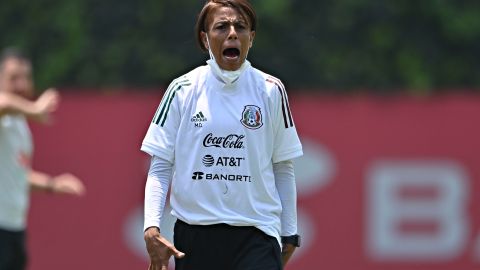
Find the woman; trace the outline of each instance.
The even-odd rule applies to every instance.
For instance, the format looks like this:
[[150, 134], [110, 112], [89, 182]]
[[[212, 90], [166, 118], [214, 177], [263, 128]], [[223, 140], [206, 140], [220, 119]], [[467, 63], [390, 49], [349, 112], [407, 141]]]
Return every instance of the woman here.
[[[152, 159], [145, 192], [145, 240], [151, 262], [149, 269], [167, 269], [168, 259], [174, 255], [177, 270], [189, 269], [194, 270], [247, 270], [251, 269], [272, 270], [282, 269], [299, 243], [296, 216], [296, 193], [292, 159], [302, 155], [302, 148], [294, 126], [284, 86], [279, 80], [252, 67], [246, 58], [255, 36], [256, 14], [247, 0], [213, 0], [207, 2], [199, 14], [196, 27], [196, 33], [201, 49], [210, 53], [208, 65], [199, 67], [173, 81], [167, 90], [144, 139], [141, 149], [151, 155]], [[171, 199], [172, 213], [177, 219], [174, 230], [174, 245], [163, 238], [160, 232], [160, 218], [163, 212], [170, 178], [172, 182]]]

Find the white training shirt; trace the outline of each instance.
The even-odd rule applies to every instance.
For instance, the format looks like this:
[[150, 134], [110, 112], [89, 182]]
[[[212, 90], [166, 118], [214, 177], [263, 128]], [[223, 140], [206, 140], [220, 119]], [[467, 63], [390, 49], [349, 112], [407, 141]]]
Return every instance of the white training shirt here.
[[280, 229], [281, 202], [275, 184], [272, 164], [303, 155], [301, 145], [292, 118], [285, 89], [279, 80], [252, 67], [246, 69], [235, 83], [227, 85], [217, 79], [211, 71], [209, 66], [201, 66], [173, 81], [166, 92], [143, 141], [141, 149], [151, 155], [157, 156], [175, 164], [170, 202], [172, 209], [172, 215], [190, 224], [205, 225], [224, 223], [236, 226], [255, 226], [266, 233], [279, 239]]
[[7, 115], [0, 118], [0, 228], [12, 231], [18, 231], [26, 229], [26, 218], [29, 200], [29, 191], [28, 174], [33, 146], [30, 131], [24, 116], [17, 116]]

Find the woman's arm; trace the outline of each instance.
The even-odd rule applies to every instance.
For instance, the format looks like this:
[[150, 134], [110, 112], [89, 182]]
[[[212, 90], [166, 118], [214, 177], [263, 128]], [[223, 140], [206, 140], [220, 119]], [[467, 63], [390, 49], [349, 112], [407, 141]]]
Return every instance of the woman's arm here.
[[145, 189], [145, 203], [144, 238], [150, 259], [150, 265], [149, 269], [167, 269], [170, 256], [174, 256], [177, 258], [181, 258], [186, 255], [179, 251], [166, 239], [160, 233], [160, 220], [164, 210], [168, 191], [173, 169], [173, 164], [166, 160], [153, 155]]
[[[289, 236], [297, 234], [297, 203], [296, 205], [297, 197], [293, 162], [290, 160], [273, 163], [273, 170], [275, 178], [275, 182], [282, 205], [281, 222], [281, 236]], [[296, 247], [290, 244], [283, 244], [282, 249], [282, 260], [284, 267], [295, 250]]]
[[49, 114], [55, 110], [58, 104], [59, 100], [58, 93], [54, 90], [49, 90], [45, 91], [36, 101], [31, 101], [18, 95], [6, 92], [0, 93], [0, 117], [4, 115], [11, 114], [21, 114], [29, 118], [37, 121], [44, 122], [48, 121]]

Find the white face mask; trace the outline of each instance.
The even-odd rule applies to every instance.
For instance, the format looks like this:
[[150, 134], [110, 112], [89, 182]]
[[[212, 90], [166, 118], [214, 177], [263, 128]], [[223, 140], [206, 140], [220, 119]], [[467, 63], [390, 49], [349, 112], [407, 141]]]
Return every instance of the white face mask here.
[[[244, 63], [242, 64], [240, 68], [234, 71], [222, 70], [216, 61], [214, 56], [210, 48], [210, 45], [208, 35], [207, 36], [207, 41], [210, 58], [211, 59], [207, 60], [207, 64], [211, 67], [212, 72], [221, 80], [227, 85], [232, 84], [237, 81], [241, 74], [245, 69], [251, 65], [249, 61], [245, 59]], [[247, 54], [248, 56], [248, 51]]]

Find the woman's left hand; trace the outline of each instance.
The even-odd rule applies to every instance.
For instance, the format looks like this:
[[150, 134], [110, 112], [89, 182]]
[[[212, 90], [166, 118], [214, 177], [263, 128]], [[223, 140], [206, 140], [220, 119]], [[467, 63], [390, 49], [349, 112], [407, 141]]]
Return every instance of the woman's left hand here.
[[294, 252], [296, 248], [294, 245], [290, 244], [283, 244], [282, 247], [281, 257], [284, 268], [290, 258]]
[[67, 173], [56, 176], [52, 179], [49, 187], [52, 192], [58, 194], [63, 194], [79, 196], [84, 195], [86, 190], [84, 185], [80, 179], [73, 175], [68, 173]]

